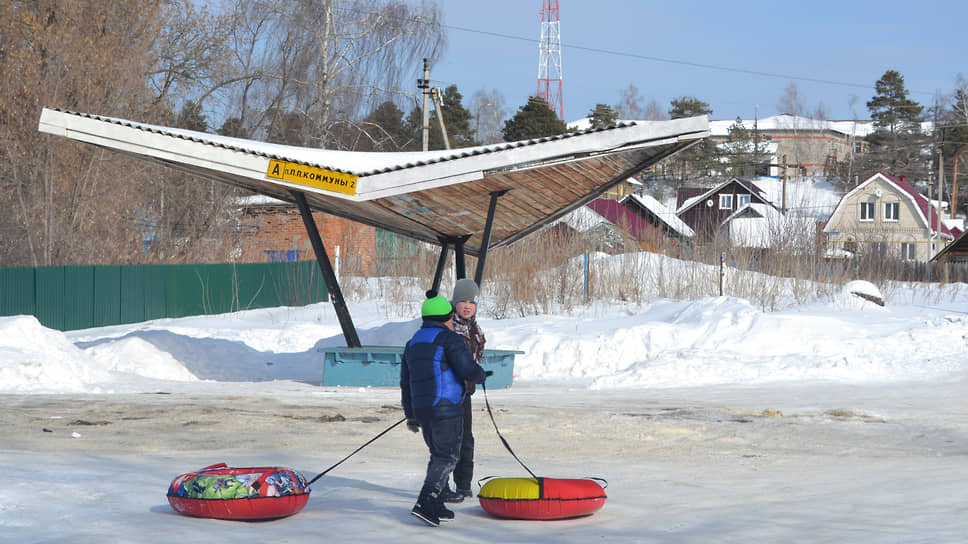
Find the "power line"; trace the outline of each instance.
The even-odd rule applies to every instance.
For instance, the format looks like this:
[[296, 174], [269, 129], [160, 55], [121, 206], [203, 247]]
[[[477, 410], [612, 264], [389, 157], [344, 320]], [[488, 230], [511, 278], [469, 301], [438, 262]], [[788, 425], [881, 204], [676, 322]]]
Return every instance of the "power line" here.
[[[801, 76], [797, 76], [757, 70], [730, 67], [711, 64], [658, 57], [633, 53], [572, 44], [562, 43], [561, 47], [597, 53], [684, 66], [767, 77], [832, 85], [869, 90], [876, 90], [875, 86], [856, 83]], [[491, 36], [500, 38], [534, 43], [534, 39], [514, 35], [451, 25], [441, 24], [446, 28], [465, 32]], [[933, 95], [936, 93], [923, 91], [909, 91], [913, 94]]]

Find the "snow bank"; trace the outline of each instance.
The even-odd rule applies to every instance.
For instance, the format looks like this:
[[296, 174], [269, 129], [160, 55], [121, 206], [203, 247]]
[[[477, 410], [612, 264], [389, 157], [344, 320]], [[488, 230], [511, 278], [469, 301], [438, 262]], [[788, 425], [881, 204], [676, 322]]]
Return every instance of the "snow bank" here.
[[[968, 372], [966, 329], [968, 322], [966, 295], [954, 291], [952, 310], [928, 307], [913, 288], [897, 298], [914, 302], [881, 306], [851, 293], [882, 297], [876, 287], [866, 282], [852, 282], [830, 301], [765, 313], [743, 298], [713, 297], [692, 301], [659, 300], [645, 307], [629, 304], [596, 304], [570, 315], [545, 315], [503, 320], [481, 319], [490, 348], [524, 350], [515, 360], [515, 384], [563, 383], [597, 389], [673, 387], [825, 380], [853, 384], [945, 379]], [[167, 391], [198, 381], [245, 382], [290, 381], [318, 385], [322, 370], [321, 348], [346, 344], [331, 306], [325, 303], [299, 308], [276, 308], [221, 315], [166, 320], [64, 333], [44, 328], [34, 317], [0, 317], [0, 393], [92, 392], [96, 393], [154, 391], [162, 380]], [[376, 299], [350, 303], [363, 345], [403, 345], [419, 326], [419, 320], [385, 316], [387, 305]]]

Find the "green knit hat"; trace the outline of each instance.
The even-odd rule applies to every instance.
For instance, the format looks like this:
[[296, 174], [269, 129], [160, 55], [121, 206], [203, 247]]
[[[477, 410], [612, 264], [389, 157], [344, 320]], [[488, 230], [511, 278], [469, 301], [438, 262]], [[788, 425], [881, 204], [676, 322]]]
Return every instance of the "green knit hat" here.
[[445, 297], [437, 295], [434, 291], [429, 291], [427, 300], [422, 305], [422, 318], [434, 319], [440, 321], [446, 321], [451, 315], [453, 311], [452, 305]]

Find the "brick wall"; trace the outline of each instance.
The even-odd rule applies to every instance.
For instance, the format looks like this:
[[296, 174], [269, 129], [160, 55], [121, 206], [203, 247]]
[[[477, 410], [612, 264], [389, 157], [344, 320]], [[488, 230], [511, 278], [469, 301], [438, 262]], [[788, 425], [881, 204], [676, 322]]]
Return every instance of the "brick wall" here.
[[[242, 262], [286, 261], [316, 259], [300, 213], [295, 208], [271, 206], [245, 208], [242, 218]], [[341, 273], [368, 274], [376, 253], [375, 228], [321, 212], [314, 212], [313, 216], [331, 262], [335, 259], [335, 246], [340, 247]]]

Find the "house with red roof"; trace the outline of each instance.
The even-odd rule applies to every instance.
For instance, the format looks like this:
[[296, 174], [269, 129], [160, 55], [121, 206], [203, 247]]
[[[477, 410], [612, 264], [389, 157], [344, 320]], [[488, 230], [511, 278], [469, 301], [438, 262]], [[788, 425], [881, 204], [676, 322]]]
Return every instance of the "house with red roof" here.
[[928, 261], [955, 238], [953, 232], [940, 220], [936, 209], [925, 196], [921, 194], [902, 177], [896, 178], [880, 172], [872, 176], [844, 195], [825, 224], [823, 231], [827, 238], [829, 251], [843, 250], [855, 254], [874, 255], [886, 258], [892, 257], [910, 261]]
[[[637, 242], [641, 249], [654, 252], [660, 251], [667, 243], [667, 236], [659, 226], [653, 224], [618, 201], [609, 199], [599, 198], [588, 203], [586, 207], [604, 220], [618, 228], [620, 232]], [[617, 244], [622, 246], [624, 251], [624, 244]]]

